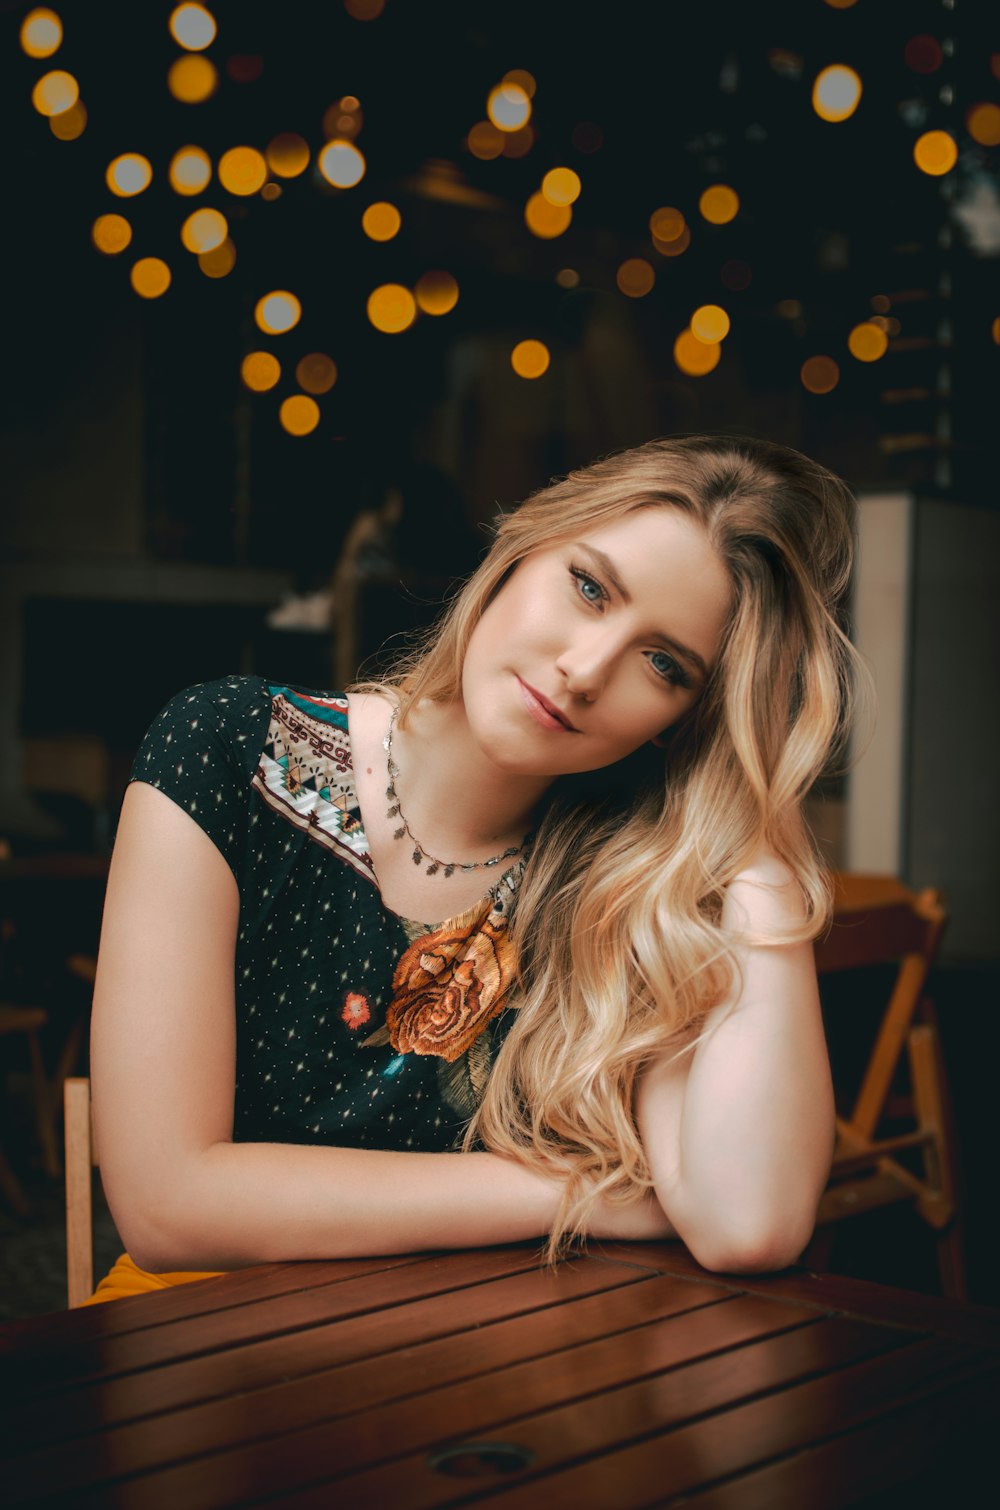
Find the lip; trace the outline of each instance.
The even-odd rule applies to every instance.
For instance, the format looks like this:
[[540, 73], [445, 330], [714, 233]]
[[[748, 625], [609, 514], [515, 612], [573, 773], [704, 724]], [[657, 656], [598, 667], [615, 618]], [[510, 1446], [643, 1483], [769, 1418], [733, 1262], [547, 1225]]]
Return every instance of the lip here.
[[545, 728], [570, 732], [580, 732], [561, 711], [558, 707], [533, 687], [516, 677], [526, 706], [534, 718]]

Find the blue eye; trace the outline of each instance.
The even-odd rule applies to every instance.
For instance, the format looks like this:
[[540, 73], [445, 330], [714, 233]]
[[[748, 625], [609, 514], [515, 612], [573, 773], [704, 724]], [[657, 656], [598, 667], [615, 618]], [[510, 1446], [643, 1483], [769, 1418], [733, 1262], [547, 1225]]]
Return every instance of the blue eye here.
[[[570, 566], [570, 574], [576, 580], [578, 594], [587, 602], [596, 604], [608, 598], [607, 592], [599, 581], [577, 567]], [[587, 591], [594, 588], [593, 592]]]
[[693, 684], [691, 677], [671, 655], [664, 651], [648, 652], [649, 660], [657, 674], [665, 680], [689, 689]]

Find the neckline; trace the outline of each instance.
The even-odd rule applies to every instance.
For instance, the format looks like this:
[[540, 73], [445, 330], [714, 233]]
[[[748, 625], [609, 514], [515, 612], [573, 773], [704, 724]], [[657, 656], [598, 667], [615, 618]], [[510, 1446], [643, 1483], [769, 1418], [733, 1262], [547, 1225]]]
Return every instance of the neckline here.
[[[391, 908], [385, 899], [372, 856], [371, 873], [384, 910], [405, 925], [423, 930], [428, 933], [437, 932], [467, 921], [471, 914], [485, 909], [487, 902], [494, 901], [503, 881], [523, 863], [523, 856], [515, 858], [485, 893], [468, 907], [438, 922], [430, 923], [404, 915]], [[350, 761], [350, 779], [354, 801], [359, 823], [371, 856], [371, 847], [364, 815], [357, 788], [355, 752], [351, 731], [350, 693], [340, 693], [346, 704], [345, 716], [347, 744]]]

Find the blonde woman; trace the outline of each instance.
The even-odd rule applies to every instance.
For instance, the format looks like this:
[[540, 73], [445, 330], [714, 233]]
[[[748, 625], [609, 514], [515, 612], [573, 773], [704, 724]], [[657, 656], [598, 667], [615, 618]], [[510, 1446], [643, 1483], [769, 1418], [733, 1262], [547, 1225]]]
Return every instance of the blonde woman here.
[[679, 1239], [710, 1270], [769, 1270], [793, 1263], [809, 1240], [833, 1148], [833, 1101], [810, 943], [829, 917], [828, 885], [802, 815], [802, 800], [846, 732], [855, 657], [837, 619], [851, 568], [853, 501], [844, 483], [795, 451], [748, 438], [689, 436], [658, 440], [582, 468], [535, 494], [501, 522], [491, 548], [424, 647], [385, 680], [333, 694], [241, 676], [193, 687], [168, 702], [141, 746], [123, 804], [108, 887], [95, 998], [91, 1069], [104, 1184], [127, 1253], [98, 1290], [95, 1300], [264, 1261], [341, 1257], [544, 1238], [551, 1258], [570, 1235]]

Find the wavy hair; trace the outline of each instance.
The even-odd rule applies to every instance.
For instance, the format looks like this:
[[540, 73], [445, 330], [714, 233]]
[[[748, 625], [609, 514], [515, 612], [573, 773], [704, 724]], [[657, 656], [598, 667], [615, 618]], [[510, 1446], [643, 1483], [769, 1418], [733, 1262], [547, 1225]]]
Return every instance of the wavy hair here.
[[478, 619], [520, 560], [645, 507], [676, 508], [702, 525], [735, 588], [719, 654], [701, 698], [661, 740], [598, 772], [557, 778], [525, 873], [511, 925], [518, 956], [519, 1008], [464, 1139], [564, 1179], [564, 1197], [548, 1243], [550, 1260], [569, 1236], [583, 1233], [597, 1199], [634, 1200], [652, 1181], [632, 1110], [637, 1077], [649, 1060], [673, 1046], [680, 1054], [694, 1047], [705, 1017], [732, 985], [737, 941], [721, 925], [723, 892], [764, 843], [784, 862], [802, 895], [802, 922], [784, 936], [788, 942], [815, 937], [830, 917], [830, 887], [801, 808], [812, 784], [844, 750], [856, 694], [866, 678], [841, 619], [853, 556], [855, 503], [845, 482], [795, 450], [747, 437], [688, 435], [660, 439], [599, 459], [534, 493], [499, 523], [490, 551], [425, 641], [377, 685], [395, 688], [402, 726], [409, 708], [422, 699], [450, 701], [459, 694], [465, 653]]

